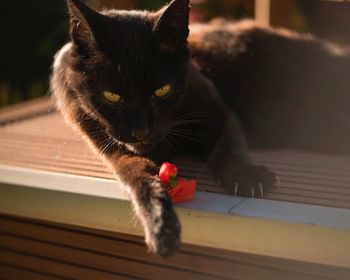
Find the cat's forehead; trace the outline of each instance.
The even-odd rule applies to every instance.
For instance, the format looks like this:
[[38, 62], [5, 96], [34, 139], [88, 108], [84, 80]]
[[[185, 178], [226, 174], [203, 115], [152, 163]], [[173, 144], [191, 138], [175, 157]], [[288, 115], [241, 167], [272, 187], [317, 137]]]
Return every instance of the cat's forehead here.
[[110, 50], [108, 51], [117, 54], [119, 62], [127, 61], [144, 59], [150, 56], [153, 48], [152, 30], [153, 26], [146, 12], [111, 10], [104, 13], [111, 19], [107, 23], [108, 32], [105, 41], [104, 47]]
[[117, 73], [111, 72], [117, 75], [118, 86], [128, 87], [131, 91], [131, 87], [135, 87], [147, 79], [147, 73], [149, 73], [151, 67], [154, 51], [152, 31], [152, 23], [147, 19], [147, 14], [143, 12], [123, 11], [110, 11], [104, 13], [110, 18], [106, 22], [103, 41], [100, 45], [100, 49], [108, 60], [114, 67]]

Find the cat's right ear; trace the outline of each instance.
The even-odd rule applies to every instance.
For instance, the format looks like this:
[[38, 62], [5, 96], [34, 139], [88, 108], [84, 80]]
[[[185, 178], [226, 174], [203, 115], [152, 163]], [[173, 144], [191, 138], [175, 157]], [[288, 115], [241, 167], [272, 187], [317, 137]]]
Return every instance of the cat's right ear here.
[[67, 0], [67, 5], [69, 9], [70, 19], [70, 32], [71, 40], [78, 46], [82, 49], [86, 49], [93, 44], [95, 44], [95, 38], [94, 34], [97, 27], [98, 23], [101, 19], [102, 15], [97, 12], [88, 6], [81, 0]]
[[189, 34], [189, 22], [190, 0], [172, 0], [168, 5], [164, 7], [158, 12], [160, 15], [154, 26], [153, 32], [160, 50], [167, 53], [173, 53], [187, 45], [187, 38]]

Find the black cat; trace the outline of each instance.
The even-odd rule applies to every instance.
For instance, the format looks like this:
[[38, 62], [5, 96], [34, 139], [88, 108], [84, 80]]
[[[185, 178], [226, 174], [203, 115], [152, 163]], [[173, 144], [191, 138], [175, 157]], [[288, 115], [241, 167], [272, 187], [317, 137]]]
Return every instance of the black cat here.
[[[294, 144], [298, 147], [307, 147], [308, 142], [298, 142], [298, 137], [294, 133], [298, 124], [297, 115], [311, 117], [302, 120], [304, 125], [314, 125], [316, 113], [306, 109], [301, 100], [305, 99], [313, 105], [320, 107], [334, 101], [328, 92], [338, 86], [340, 92], [348, 82], [347, 75], [336, 68], [338, 64], [345, 69], [350, 63], [345, 51], [312, 38], [284, 31], [260, 28], [252, 22], [235, 23], [219, 20], [212, 23], [192, 26], [189, 37], [189, 0], [175, 0], [157, 12], [111, 10], [100, 13], [93, 10], [78, 0], [67, 0], [71, 18], [71, 41], [56, 56], [51, 83], [51, 88], [58, 107], [68, 122], [81, 131], [84, 137], [102, 156], [129, 192], [136, 213], [143, 224], [147, 243], [150, 250], [164, 256], [173, 254], [180, 246], [180, 224], [167, 194], [158, 177], [159, 163], [170, 160], [176, 154], [182, 153], [195, 155], [203, 159], [229, 194], [247, 196], [261, 196], [276, 183], [276, 176], [265, 167], [251, 165], [241, 127], [245, 130], [250, 147], [282, 147]], [[320, 73], [325, 69], [340, 74], [327, 84]], [[313, 101], [314, 93], [319, 93], [322, 100]], [[312, 133], [305, 128], [306, 138]], [[339, 121], [335, 116], [329, 124]]]

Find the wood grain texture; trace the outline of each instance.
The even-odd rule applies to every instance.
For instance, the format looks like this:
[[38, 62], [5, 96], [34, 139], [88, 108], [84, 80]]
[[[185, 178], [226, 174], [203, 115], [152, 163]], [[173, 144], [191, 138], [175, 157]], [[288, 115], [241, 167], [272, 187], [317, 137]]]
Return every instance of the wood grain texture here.
[[111, 232], [101, 231], [9, 216], [0, 215], [0, 270], [7, 279], [15, 279], [19, 275], [28, 275], [29, 279], [54, 279], [58, 277], [62, 279], [184, 279], [285, 279], [347, 279], [350, 274], [350, 270], [343, 268], [264, 257], [256, 255], [239, 253], [196, 246], [185, 245], [179, 253], [168, 259], [163, 259], [146, 253], [142, 239], [138, 237]]
[[14, 265], [1, 264], [0, 262], [0, 279], [8, 279], [12, 280], [25, 279], [48, 280], [68, 279], [72, 279], [70, 278], [65, 278], [53, 275], [48, 274], [43, 272], [30, 269], [26, 269], [22, 267], [12, 266]]
[[16, 104], [11, 106], [0, 108], [0, 125], [2, 125], [40, 115], [48, 114], [49, 113], [55, 111], [52, 101], [46, 97], [36, 99]]

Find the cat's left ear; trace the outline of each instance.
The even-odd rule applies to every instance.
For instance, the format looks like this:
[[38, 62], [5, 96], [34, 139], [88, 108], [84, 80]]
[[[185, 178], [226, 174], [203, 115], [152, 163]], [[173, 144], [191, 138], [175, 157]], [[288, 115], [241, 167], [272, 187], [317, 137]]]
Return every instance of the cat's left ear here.
[[72, 41], [82, 49], [86, 50], [94, 44], [96, 39], [97, 29], [101, 21], [102, 15], [88, 6], [81, 0], [67, 0], [67, 4], [69, 9], [70, 17], [70, 33]]
[[164, 52], [169, 53], [174, 53], [187, 45], [187, 39], [189, 32], [189, 13], [190, 9], [189, 0], [173, 0], [170, 4], [159, 11], [160, 15], [154, 26], [153, 32], [155, 36], [159, 49]]

